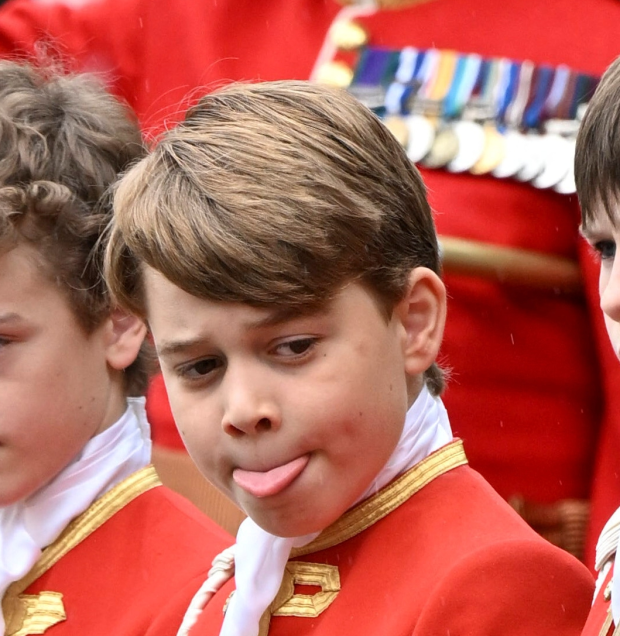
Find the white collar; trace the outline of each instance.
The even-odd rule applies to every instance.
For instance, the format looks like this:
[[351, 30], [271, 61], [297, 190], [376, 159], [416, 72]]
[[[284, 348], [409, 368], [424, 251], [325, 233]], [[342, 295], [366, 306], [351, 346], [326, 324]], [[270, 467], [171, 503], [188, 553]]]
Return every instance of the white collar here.
[[[52, 543], [72, 520], [87, 509], [93, 502], [133, 473], [149, 464], [151, 455], [150, 427], [146, 418], [144, 398], [129, 398], [127, 409], [119, 420], [89, 441], [78, 456], [51, 481], [25, 500], [0, 508], [0, 600], [10, 584], [27, 574], [39, 558], [43, 549]], [[4, 633], [4, 619], [0, 611], [0, 634]]]

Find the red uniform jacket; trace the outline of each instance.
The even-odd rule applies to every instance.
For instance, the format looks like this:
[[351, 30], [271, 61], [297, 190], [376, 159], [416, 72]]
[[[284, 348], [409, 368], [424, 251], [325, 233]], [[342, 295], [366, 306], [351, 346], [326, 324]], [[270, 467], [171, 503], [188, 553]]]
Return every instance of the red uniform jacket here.
[[[295, 550], [287, 566], [281, 590], [270, 609], [271, 623], [267, 633], [268, 615], [264, 617], [260, 636], [319, 636], [337, 634], [341, 636], [387, 635], [394, 636], [508, 636], [579, 635], [590, 607], [593, 582], [588, 570], [571, 556], [547, 543], [532, 531], [467, 463], [458, 440], [436, 452], [371, 498], [349, 511], [306, 547]], [[190, 636], [217, 635], [222, 622], [222, 609], [234, 586], [230, 580], [207, 605]]]
[[[615, 470], [620, 432], [620, 366], [614, 358], [599, 313], [595, 265], [577, 236], [578, 214], [576, 199], [511, 180], [424, 170], [440, 233], [572, 258], [581, 264], [586, 288], [586, 299], [509, 288], [498, 282], [448, 274], [449, 316], [442, 355], [455, 372], [445, 397], [455, 432], [465, 440], [472, 463], [505, 498], [518, 494], [537, 502], [588, 497], [594, 483], [593, 540], [620, 500], [620, 471]], [[14, 0], [0, 10], [0, 52], [31, 51], [35, 41], [47, 33], [77, 60], [77, 68], [106, 71], [115, 90], [131, 102], [147, 130], [161, 129], [163, 119], [179, 117], [183, 109], [178, 102], [198, 85], [211, 89], [226, 80], [308, 78], [328, 28], [341, 7], [333, 0], [94, 0], [77, 9], [48, 3]], [[399, 47], [409, 45], [440, 48], [554, 65], [565, 64], [576, 70], [600, 74], [619, 52], [620, 3], [615, 0], [589, 0], [582, 2], [523, 0], [435, 0], [399, 10], [385, 10], [361, 20], [369, 32], [371, 44]], [[149, 407], [155, 438], [172, 443], [170, 430], [160, 433], [162, 424], [172, 424], [164, 399], [160, 416]], [[595, 454], [600, 462], [596, 481], [592, 479]]]
[[232, 542], [232, 538], [186, 501], [160, 484], [154, 469], [150, 466], [130, 476], [98, 500], [84, 513], [70, 524], [56, 542], [47, 548], [31, 572], [8, 589], [2, 601], [8, 636], [46, 633], [50, 636], [175, 636], [190, 599], [205, 579], [215, 555]]

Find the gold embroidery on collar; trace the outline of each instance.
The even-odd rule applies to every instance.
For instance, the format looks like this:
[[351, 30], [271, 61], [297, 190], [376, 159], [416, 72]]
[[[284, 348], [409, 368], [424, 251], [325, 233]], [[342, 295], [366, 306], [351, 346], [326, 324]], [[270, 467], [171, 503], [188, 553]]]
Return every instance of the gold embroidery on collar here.
[[[289, 561], [286, 566], [281, 587], [271, 606], [272, 615], [277, 616], [317, 617], [334, 601], [340, 589], [340, 578], [337, 566], [323, 564]], [[312, 595], [300, 594], [295, 594], [295, 585], [317, 586], [322, 590]]]
[[[259, 636], [268, 636], [271, 616], [291, 616], [309, 618], [314, 618], [318, 616], [330, 606], [336, 598], [340, 590], [340, 580], [338, 567], [333, 565], [302, 562], [289, 561], [285, 569], [281, 586], [278, 593], [268, 609], [264, 612], [259, 624]], [[295, 585], [316, 586], [322, 589], [313, 595], [303, 594], [295, 594]]]
[[427, 457], [376, 494], [362, 502], [357, 506], [346, 513], [324, 531], [310, 544], [293, 550], [291, 554], [292, 558], [309, 554], [323, 550], [343, 542], [357, 535], [393, 511], [413, 495], [439, 476], [457, 467], [468, 463], [461, 440], [455, 440]]
[[[37, 562], [27, 575], [9, 586], [2, 602], [2, 610], [5, 617], [12, 616], [15, 612], [19, 612], [20, 596], [22, 592], [70, 551], [134, 499], [143, 493], [161, 484], [154, 466], [147, 466], [131, 475], [97, 500], [83, 513], [71, 522], [55, 542], [46, 548]], [[44, 632], [27, 632], [17, 631], [20, 635], [30, 633], [35, 634]], [[44, 594], [58, 594], [52, 591]], [[25, 628], [25, 624], [19, 628]]]
[[11, 616], [7, 619], [6, 630], [6, 636], [25, 636], [43, 634], [50, 627], [67, 619], [62, 600], [63, 594], [55, 592], [43, 591], [40, 594], [32, 595], [20, 594]]
[[[432, 0], [375, 0], [374, 4], [377, 10], [382, 9], [401, 9], [419, 4], [426, 4]], [[337, 0], [338, 3], [344, 5], [363, 5], [363, 3], [358, 0]]]

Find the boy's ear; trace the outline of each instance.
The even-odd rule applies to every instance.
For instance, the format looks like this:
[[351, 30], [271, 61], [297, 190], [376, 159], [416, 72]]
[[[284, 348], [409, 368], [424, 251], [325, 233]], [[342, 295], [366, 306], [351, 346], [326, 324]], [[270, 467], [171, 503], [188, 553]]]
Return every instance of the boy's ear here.
[[120, 309], [114, 309], [107, 320], [105, 328], [106, 348], [106, 356], [107, 362], [113, 369], [120, 370], [125, 369], [133, 363], [137, 357], [147, 331], [145, 323], [137, 317]]
[[444, 284], [438, 275], [430, 269], [423, 267], [418, 267], [411, 271], [409, 277], [409, 283], [404, 297], [395, 307], [394, 311], [404, 328], [404, 339], [403, 343], [405, 359], [405, 370], [411, 376], [421, 374], [436, 360], [443, 336], [446, 316], [446, 293]]

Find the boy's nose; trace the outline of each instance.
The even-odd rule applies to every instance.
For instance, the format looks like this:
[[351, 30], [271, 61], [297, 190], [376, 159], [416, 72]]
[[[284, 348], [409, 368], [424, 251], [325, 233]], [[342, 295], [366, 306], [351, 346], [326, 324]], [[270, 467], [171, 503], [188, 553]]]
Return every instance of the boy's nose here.
[[254, 435], [269, 431], [277, 430], [280, 425], [280, 416], [278, 407], [274, 399], [258, 377], [254, 377], [247, 373], [236, 373], [234, 377], [226, 377], [225, 406], [222, 421], [222, 429], [231, 436]]
[[616, 322], [620, 322], [620, 258], [615, 260], [610, 271], [605, 272], [601, 269], [600, 288], [600, 305], [603, 312], [611, 319]]

